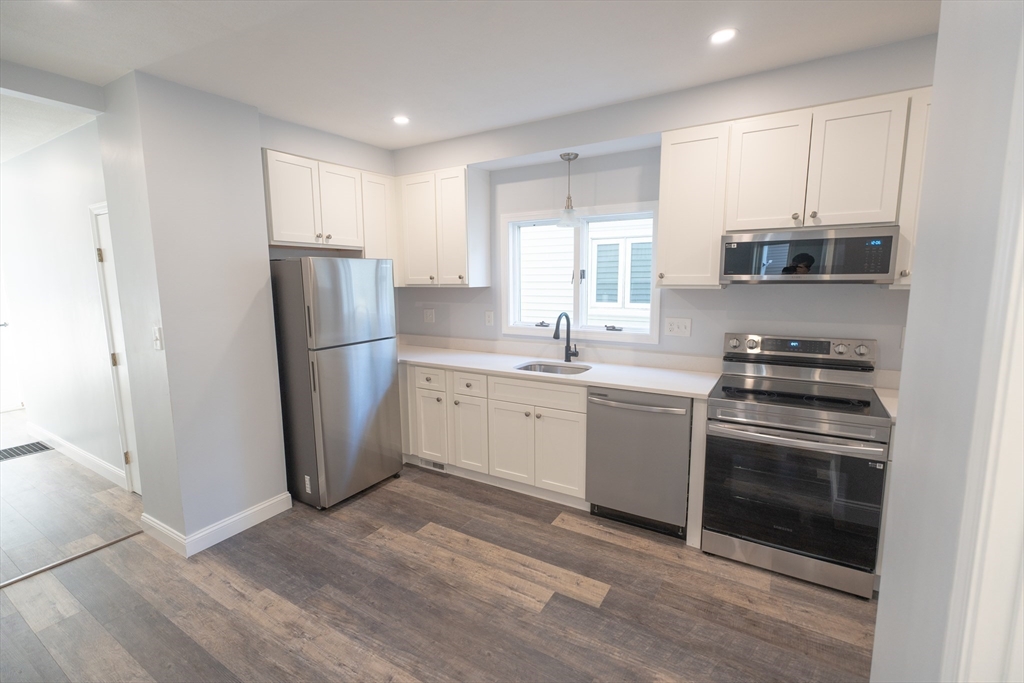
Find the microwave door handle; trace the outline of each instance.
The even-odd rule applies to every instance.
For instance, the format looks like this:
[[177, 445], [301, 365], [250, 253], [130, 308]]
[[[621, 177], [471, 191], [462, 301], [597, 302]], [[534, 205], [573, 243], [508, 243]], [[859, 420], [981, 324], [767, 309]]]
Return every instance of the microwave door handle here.
[[707, 434], [728, 438], [772, 445], [787, 446], [808, 450], [837, 455], [846, 455], [874, 460], [883, 461], [887, 459], [887, 448], [871, 446], [857, 446], [792, 438], [779, 436], [747, 427], [742, 428], [730, 427], [716, 423], [707, 423]]

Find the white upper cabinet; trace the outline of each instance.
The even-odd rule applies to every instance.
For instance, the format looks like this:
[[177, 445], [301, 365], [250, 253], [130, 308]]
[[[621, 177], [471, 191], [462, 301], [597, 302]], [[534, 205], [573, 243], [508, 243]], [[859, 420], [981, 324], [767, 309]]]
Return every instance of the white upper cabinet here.
[[656, 257], [657, 287], [719, 287], [719, 269], [722, 246], [730, 123], [723, 123], [667, 132], [662, 135], [659, 212], [657, 226]]
[[271, 242], [302, 244], [322, 244], [319, 171], [317, 161], [264, 149], [266, 196]]
[[363, 249], [363, 223], [361, 178], [358, 170], [318, 161], [320, 191], [321, 223], [324, 244], [335, 247], [357, 249]]
[[910, 92], [910, 111], [907, 129], [906, 151], [899, 214], [900, 233], [897, 254], [896, 278], [892, 288], [905, 288], [911, 285], [914, 252], [918, 230], [918, 222], [922, 181], [925, 158], [925, 146], [930, 118], [931, 94], [932, 88], [928, 87]]
[[404, 276], [404, 258], [398, 221], [398, 204], [395, 178], [371, 173], [363, 172], [361, 175], [362, 191], [363, 238], [364, 242], [363, 257], [374, 259], [391, 259], [393, 263], [393, 271], [396, 284], [400, 284]]
[[405, 272], [404, 285], [426, 285], [437, 284], [438, 263], [437, 254], [437, 231], [435, 178], [433, 172], [400, 177], [401, 226], [405, 245]]
[[405, 247], [405, 285], [447, 285], [481, 287], [490, 286], [490, 259], [489, 174], [485, 171], [464, 167], [400, 177], [401, 226]]
[[904, 93], [862, 99], [814, 108], [811, 112], [812, 124], [804, 225], [827, 226], [896, 222], [907, 118], [908, 96]]
[[807, 173], [809, 143], [811, 134], [811, 110], [802, 110], [732, 122], [730, 138], [726, 200], [725, 231], [802, 227]]
[[466, 168], [454, 168], [436, 173], [437, 256], [439, 285], [465, 285], [468, 262], [467, 246], [467, 207]]

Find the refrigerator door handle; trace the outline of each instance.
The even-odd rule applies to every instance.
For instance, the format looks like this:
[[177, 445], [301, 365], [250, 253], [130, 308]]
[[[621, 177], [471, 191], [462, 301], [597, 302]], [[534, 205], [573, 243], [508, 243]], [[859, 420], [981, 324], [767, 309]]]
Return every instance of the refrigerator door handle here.
[[308, 304], [306, 307], [307, 331], [307, 335], [310, 340], [312, 340], [313, 334], [312, 329], [312, 325], [311, 308]]
[[316, 381], [316, 377], [315, 362], [311, 360], [310, 364], [312, 383], [312, 390], [315, 394], [317, 392]]

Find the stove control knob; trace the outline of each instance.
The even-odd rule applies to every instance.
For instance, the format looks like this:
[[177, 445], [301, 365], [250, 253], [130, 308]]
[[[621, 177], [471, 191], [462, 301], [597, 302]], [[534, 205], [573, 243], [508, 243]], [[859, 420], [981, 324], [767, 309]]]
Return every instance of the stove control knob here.
[[845, 354], [848, 349], [847, 345], [843, 344], [837, 344], [834, 349], [836, 353], [840, 355]]
[[864, 356], [869, 352], [869, 348], [863, 344], [856, 347], [854, 351], [859, 356]]
[[749, 339], [746, 344], [747, 348], [751, 350], [757, 349], [758, 345], [758, 341], [754, 339]]
[[730, 348], [736, 349], [737, 348], [741, 345], [741, 342], [736, 338], [732, 338], [728, 343]]

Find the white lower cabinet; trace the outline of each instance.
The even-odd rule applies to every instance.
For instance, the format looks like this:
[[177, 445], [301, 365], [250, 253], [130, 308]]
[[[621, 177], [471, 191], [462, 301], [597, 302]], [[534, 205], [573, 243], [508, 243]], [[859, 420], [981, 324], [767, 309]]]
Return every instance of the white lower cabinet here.
[[488, 438], [488, 408], [486, 399], [474, 396], [456, 395], [453, 401], [454, 432], [452, 465], [484, 473], [489, 471], [488, 453], [489, 449]]
[[489, 438], [489, 470], [490, 474], [534, 486], [534, 446], [535, 422], [533, 406], [490, 400], [488, 404]]
[[413, 426], [415, 431], [413, 441], [414, 454], [422, 458], [443, 463], [448, 462], [447, 414], [446, 395], [444, 391], [439, 391], [415, 388], [416, 419]]
[[535, 414], [535, 486], [585, 499], [586, 437], [586, 414], [542, 408], [537, 407]]

